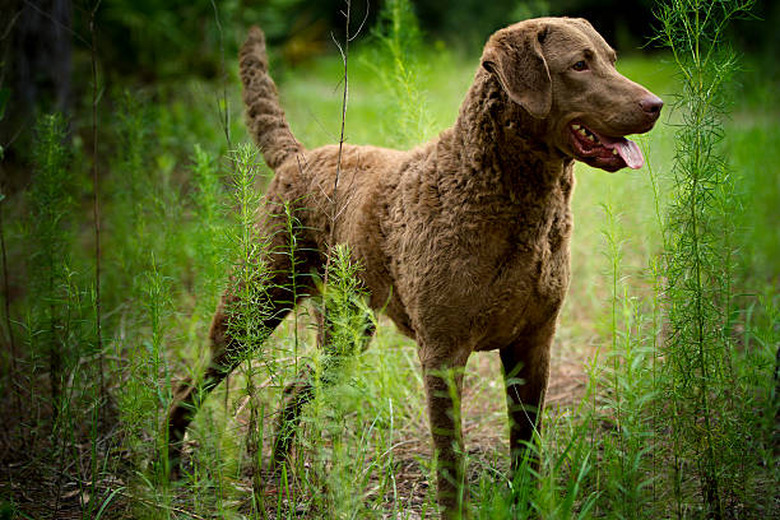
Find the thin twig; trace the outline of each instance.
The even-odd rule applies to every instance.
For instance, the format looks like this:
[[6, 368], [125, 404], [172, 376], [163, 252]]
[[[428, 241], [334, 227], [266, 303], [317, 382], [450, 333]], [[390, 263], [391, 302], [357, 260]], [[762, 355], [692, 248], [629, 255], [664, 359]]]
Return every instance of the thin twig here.
[[362, 20], [360, 25], [353, 36], [348, 41], [354, 41], [361, 32], [365, 25], [368, 19], [370, 11], [370, 1], [368, 0], [366, 2], [366, 7], [363, 20]]
[[[2, 258], [3, 289], [4, 305], [4, 316], [11, 350], [10, 354], [11, 358], [11, 380], [14, 382], [19, 375], [17, 368], [17, 353], [10, 315], [10, 297], [9, 278], [7, 264], [7, 254], [4, 233], [3, 211], [2, 200], [6, 197], [0, 192], [0, 250]], [[22, 408], [21, 399], [18, 392], [14, 392], [17, 413], [21, 414]]]
[[219, 16], [218, 8], [214, 0], [211, 0], [211, 2], [219, 35], [220, 59], [220, 72], [222, 83], [222, 105], [218, 105], [220, 119], [228, 146], [228, 150], [232, 150], [232, 141], [230, 133], [230, 115], [227, 91], [227, 74], [225, 62], [224, 39], [223, 28]]
[[19, 17], [20, 17], [23, 12], [23, 9], [19, 9], [11, 18], [5, 28], [0, 35], [0, 41], [5, 40], [8, 38]]
[[327, 251], [323, 277], [323, 286], [321, 296], [323, 304], [320, 314], [319, 333], [318, 341], [321, 348], [325, 338], [325, 327], [327, 310], [325, 303], [333, 250], [336, 235], [337, 221], [342, 211], [339, 207], [338, 187], [342, 171], [342, 163], [345, 134], [349, 87], [348, 78], [349, 43], [355, 39], [360, 33], [367, 21], [370, 7], [369, 0], [366, 1], [366, 12], [363, 20], [355, 33], [350, 35], [351, 7], [351, 0], [345, 0], [346, 10], [340, 11], [345, 18], [345, 29], [344, 44], [340, 44], [332, 32], [331, 37], [339, 51], [343, 61], [343, 80], [342, 99], [341, 122], [336, 170], [333, 187], [331, 214], [329, 217], [330, 223], [329, 237], [326, 245]]
[[343, 80], [340, 135], [335, 178], [334, 177], [331, 213], [329, 218], [330, 222], [329, 238], [325, 245], [327, 249], [326, 260], [323, 277], [322, 298], [322, 309], [320, 313], [320, 319], [318, 341], [322, 348], [325, 339], [326, 307], [326, 294], [328, 283], [337, 224], [338, 211], [338, 188], [341, 172], [348, 100], [348, 59], [349, 53], [350, 31], [351, 0], [346, 0], [346, 11], [341, 11], [345, 18], [345, 34], [343, 46], [337, 41], [333, 33], [331, 36], [341, 55], [343, 64]]
[[[54, 25], [68, 33], [75, 39], [85, 45], [89, 43], [70, 27], [53, 17], [50, 13], [42, 9], [29, 0], [24, 0], [24, 4], [37, 12], [37, 13], [51, 21]], [[99, 0], [95, 8], [100, 4], [102, 0]]]
[[[222, 104], [217, 102], [220, 120], [226, 140], [231, 171], [235, 171], [235, 161], [234, 154], [230, 153], [233, 149], [230, 131], [230, 115], [227, 91], [227, 75], [225, 62], [224, 41], [224, 37], [222, 25], [219, 16], [218, 8], [214, 0], [210, 0], [214, 13], [215, 19], [219, 34], [220, 58], [220, 73], [222, 84]], [[225, 376], [224, 384], [225, 388], [224, 401], [224, 409], [228, 410], [229, 406], [230, 384], [231, 380], [230, 373]]]
[[93, 216], [95, 243], [95, 303], [96, 325], [96, 337], [100, 378], [100, 401], [105, 406], [107, 395], [104, 373], [103, 346], [102, 337], [101, 286], [100, 282], [101, 272], [100, 210], [98, 158], [98, 137], [97, 106], [99, 102], [97, 75], [97, 41], [95, 23], [96, 15], [102, 0], [97, 0], [90, 14], [91, 52], [92, 80], [93, 84], [92, 95], [92, 119], [93, 161], [92, 176], [93, 186]]

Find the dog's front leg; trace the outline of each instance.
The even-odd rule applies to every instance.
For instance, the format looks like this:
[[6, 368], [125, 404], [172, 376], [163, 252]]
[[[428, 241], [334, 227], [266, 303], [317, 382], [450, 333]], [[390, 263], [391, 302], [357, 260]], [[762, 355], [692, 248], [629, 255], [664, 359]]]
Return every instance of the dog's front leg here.
[[548, 325], [541, 327], [500, 350], [506, 388], [508, 413], [510, 426], [510, 451], [512, 473], [516, 475], [526, 461], [532, 469], [537, 470], [539, 462], [538, 457], [533, 450], [529, 453], [528, 447], [533, 440], [534, 432], [541, 428], [541, 416], [549, 375], [549, 365], [550, 351], [555, 329], [555, 322], [551, 321]]
[[441, 513], [441, 518], [447, 520], [457, 520], [465, 517], [466, 491], [464, 477], [464, 447], [461, 428], [460, 405], [463, 375], [466, 362], [454, 362], [450, 359], [444, 360], [422, 359], [422, 365], [428, 406], [429, 420], [435, 454], [437, 458], [437, 498]]

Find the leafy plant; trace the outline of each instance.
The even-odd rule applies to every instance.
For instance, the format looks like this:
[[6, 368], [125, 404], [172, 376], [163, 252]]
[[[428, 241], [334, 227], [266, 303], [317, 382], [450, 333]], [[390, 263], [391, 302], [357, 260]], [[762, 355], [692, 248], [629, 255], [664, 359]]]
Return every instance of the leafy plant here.
[[32, 217], [28, 231], [28, 236], [35, 249], [32, 257], [30, 283], [34, 295], [31, 316], [34, 321], [26, 326], [31, 330], [31, 373], [35, 374], [40, 368], [38, 361], [46, 358], [52, 404], [56, 423], [57, 413], [61, 405], [63, 383], [68, 377], [70, 362], [73, 358], [72, 345], [68, 336], [74, 317], [67, 297], [71, 270], [70, 260], [70, 250], [72, 235], [70, 218], [74, 208], [73, 183], [69, 168], [70, 152], [65, 143], [67, 133], [65, 120], [60, 113], [41, 117], [37, 124], [35, 145], [36, 175], [30, 194]]
[[722, 119], [727, 112], [726, 87], [737, 67], [735, 55], [724, 44], [725, 31], [732, 20], [748, 13], [753, 3], [749, 0], [710, 2], [694, 0], [675, 0], [659, 6], [659, 40], [670, 49], [679, 71], [682, 89], [677, 101], [682, 120], [677, 133], [677, 151], [673, 171], [676, 196], [669, 209], [665, 241], [666, 309], [669, 322], [669, 333], [663, 347], [665, 357], [663, 387], [672, 453], [678, 517], [686, 515], [689, 509], [687, 485], [692, 478], [697, 478], [706, 518], [725, 518], [733, 491], [741, 478], [740, 462], [750, 455], [740, 434], [752, 427], [739, 412], [750, 390], [737, 375], [734, 343], [735, 293], [734, 283], [735, 229], [730, 213], [737, 205], [731, 173], [722, 148], [724, 133]]
[[423, 36], [410, 0], [390, 0], [384, 3], [372, 34], [377, 43], [371, 59], [373, 66], [391, 97], [395, 120], [392, 131], [396, 146], [410, 146], [423, 141], [427, 138], [433, 125], [430, 114], [427, 109], [419, 77], [424, 71], [424, 66], [419, 58], [423, 44]]

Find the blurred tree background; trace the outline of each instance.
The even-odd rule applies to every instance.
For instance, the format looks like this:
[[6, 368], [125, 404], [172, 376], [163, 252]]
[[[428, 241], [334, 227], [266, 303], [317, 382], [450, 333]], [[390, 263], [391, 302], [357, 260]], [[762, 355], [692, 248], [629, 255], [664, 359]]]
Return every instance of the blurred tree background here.
[[[263, 26], [282, 66], [297, 66], [323, 53], [338, 52], [331, 40], [342, 36], [344, 0], [102, 0], [5, 0], [0, 7], [0, 149], [0, 182], [7, 190], [26, 182], [18, 165], [27, 161], [31, 128], [37, 114], [57, 110], [72, 116], [89, 103], [91, 60], [90, 14], [96, 7], [95, 40], [104, 93], [117, 81], [125, 85], [180, 81], [184, 77], [215, 78], [225, 69], [223, 57], [233, 60], [246, 29], [254, 23]], [[646, 46], [653, 31], [653, 0], [626, 2], [619, 0], [466, 0], [451, 2], [442, 0], [417, 0], [413, 3], [425, 36], [462, 51], [477, 52], [490, 32], [521, 19], [544, 15], [582, 16], [590, 20], [609, 42], [625, 53]], [[743, 30], [737, 24], [734, 39], [743, 46], [742, 50], [762, 58], [763, 73], [776, 78], [780, 36], [778, 32]], [[365, 20], [362, 37], [369, 35], [383, 1], [355, 0], [352, 6], [353, 25]], [[780, 3], [769, 0], [759, 0], [753, 12], [773, 26], [780, 23]]]

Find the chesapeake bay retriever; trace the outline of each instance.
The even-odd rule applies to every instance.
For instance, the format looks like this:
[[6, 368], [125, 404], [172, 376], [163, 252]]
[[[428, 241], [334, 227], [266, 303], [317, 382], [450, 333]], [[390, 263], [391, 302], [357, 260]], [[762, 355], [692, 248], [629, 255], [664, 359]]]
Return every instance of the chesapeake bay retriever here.
[[[438, 498], [444, 518], [460, 517], [464, 472], [459, 403], [449, 388], [453, 379], [456, 395], [461, 392], [462, 372], [472, 351], [499, 350], [507, 392], [512, 469], [520, 467], [524, 447], [539, 424], [548, 378], [550, 350], [558, 316], [569, 281], [569, 241], [572, 229], [571, 201], [574, 159], [608, 171], [641, 167], [644, 160], [638, 146], [623, 136], [650, 131], [659, 116], [663, 101], [644, 88], [622, 76], [615, 69], [616, 53], [585, 19], [543, 18], [524, 21], [495, 32], [489, 39], [455, 125], [430, 142], [407, 152], [368, 146], [344, 145], [339, 169], [339, 146], [334, 145], [308, 150], [292, 135], [270, 76], [263, 33], [253, 27], [240, 53], [240, 69], [249, 128], [274, 176], [267, 193], [268, 206], [258, 225], [275, 247], [289, 248], [290, 233], [275, 232], [286, 224], [276, 202], [290, 204], [300, 224], [295, 231], [297, 270], [293, 281], [289, 255], [267, 255], [273, 276], [266, 293], [271, 310], [263, 326], [272, 331], [292, 306], [290, 285], [296, 282], [299, 294], [315, 293], [312, 272], [322, 274], [330, 242], [346, 243], [363, 269], [361, 276], [373, 309], [383, 309], [402, 332], [418, 341], [433, 442], [438, 458]], [[184, 433], [203, 397], [239, 364], [245, 347], [229, 335], [232, 304], [236, 289], [227, 291], [211, 325], [212, 360], [198, 386], [186, 381], [180, 387], [169, 417], [172, 461], [178, 460]], [[281, 417], [295, 421], [309, 384], [298, 382], [287, 389], [295, 398], [289, 401]], [[289, 447], [290, 435], [280, 433], [273, 458], [283, 460]], [[341, 171], [337, 194], [333, 195], [336, 170]]]

